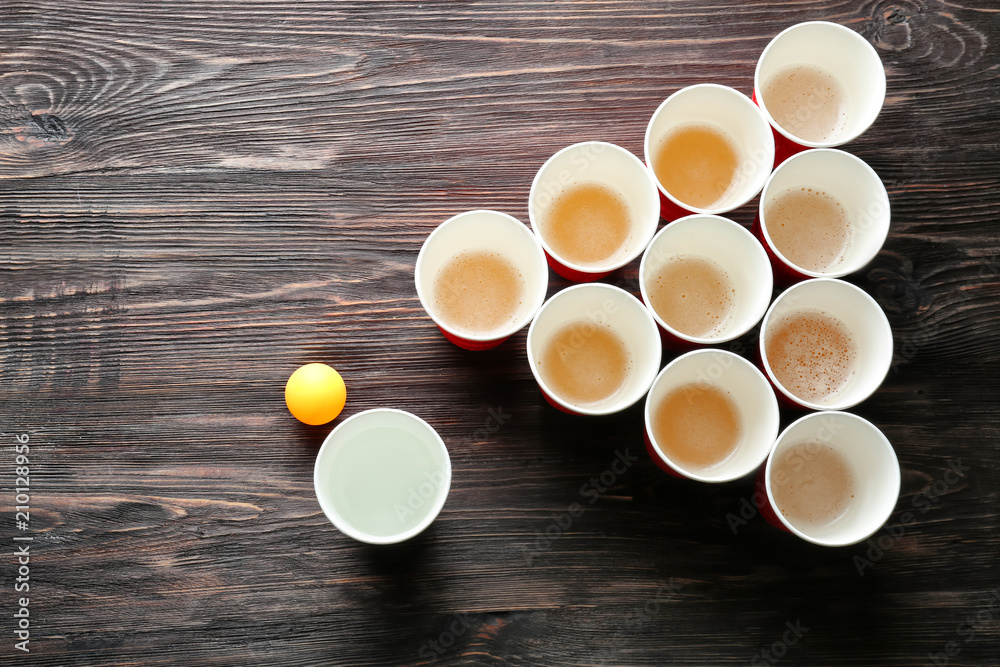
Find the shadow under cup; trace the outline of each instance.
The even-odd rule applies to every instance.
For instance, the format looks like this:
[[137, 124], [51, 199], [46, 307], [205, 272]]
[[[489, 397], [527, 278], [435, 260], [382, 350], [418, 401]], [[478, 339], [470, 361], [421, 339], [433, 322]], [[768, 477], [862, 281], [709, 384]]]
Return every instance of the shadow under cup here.
[[[762, 508], [762, 513], [769, 522], [810, 542], [823, 546], [846, 546], [866, 540], [887, 522], [898, 500], [901, 478], [898, 460], [890, 443], [878, 428], [863, 418], [844, 412], [827, 411], [810, 414], [789, 425], [776, 441], [764, 470], [763, 483], [768, 505]], [[782, 513], [774, 501], [773, 486], [785, 480], [775, 479], [774, 462], [789, 448], [808, 444], [826, 445], [841, 454], [847, 464], [853, 479], [853, 497], [844, 514], [829, 524], [806, 528], [794, 526]], [[811, 452], [807, 445], [803, 450], [802, 457], [809, 457]]]

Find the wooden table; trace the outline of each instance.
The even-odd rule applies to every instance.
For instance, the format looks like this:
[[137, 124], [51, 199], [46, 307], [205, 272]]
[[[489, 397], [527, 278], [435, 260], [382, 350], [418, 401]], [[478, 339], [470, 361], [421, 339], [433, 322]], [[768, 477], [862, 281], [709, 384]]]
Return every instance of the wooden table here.
[[[1000, 391], [1000, 150], [1000, 15], [994, 2], [763, 3], [759, 2], [338, 2], [331, 0], [0, 3], [0, 336], [2, 665], [736, 665], [1000, 665], [1000, 463], [996, 412]], [[878, 259], [850, 279], [880, 300], [895, 329], [894, 368], [877, 394], [854, 410], [884, 429], [902, 461], [903, 490], [891, 524], [872, 544], [824, 550], [777, 531], [756, 515], [734, 524], [753, 492], [751, 481], [715, 486], [681, 482], [660, 472], [642, 452], [641, 406], [613, 418], [572, 418], [545, 405], [526, 366], [524, 331], [493, 352], [467, 353], [445, 342], [418, 304], [411, 275], [421, 241], [444, 219], [469, 208], [495, 208], [527, 221], [526, 197], [534, 172], [557, 149], [580, 140], [609, 140], [640, 154], [647, 120], [663, 98], [684, 85], [713, 81], [750, 93], [756, 59], [771, 37], [790, 24], [816, 18], [846, 24], [875, 44], [889, 74], [886, 107], [870, 131], [847, 147], [881, 174], [893, 204], [892, 232]], [[445, 510], [427, 533], [399, 547], [370, 548], [341, 535], [320, 512], [311, 486], [314, 455], [331, 426], [304, 427], [283, 406], [283, 384], [295, 367], [315, 360], [336, 366], [349, 383], [347, 415], [378, 406], [407, 409], [430, 421], [450, 447], [455, 477]], [[29, 444], [30, 522], [15, 528], [16, 439]], [[28, 597], [30, 654], [15, 649], [20, 597]], [[17, 549], [29, 545], [30, 593], [16, 593]], [[612, 278], [637, 292], [637, 261]], [[619, 452], [635, 459], [622, 474], [608, 474]], [[731, 214], [749, 225], [757, 200]], [[574, 502], [584, 511], [563, 526]], [[550, 294], [568, 285], [553, 275]]]

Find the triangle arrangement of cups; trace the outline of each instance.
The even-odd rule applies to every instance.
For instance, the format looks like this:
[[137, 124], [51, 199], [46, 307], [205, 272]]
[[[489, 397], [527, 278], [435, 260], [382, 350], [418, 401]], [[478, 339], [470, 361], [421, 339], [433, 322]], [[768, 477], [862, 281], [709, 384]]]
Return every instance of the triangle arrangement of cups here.
[[[854, 31], [834, 23], [808, 22], [788, 27], [768, 44], [757, 63], [751, 98], [727, 86], [705, 83], [675, 91], [653, 112], [646, 129], [642, 158], [613, 143], [591, 140], [566, 147], [546, 160], [532, 181], [528, 204], [530, 228], [510, 215], [492, 210], [466, 211], [446, 220], [428, 236], [415, 263], [415, 284], [420, 303], [448, 341], [471, 351], [493, 349], [527, 325], [527, 359], [543, 398], [556, 409], [588, 419], [619, 412], [645, 399], [645, 446], [654, 463], [669, 474], [709, 483], [727, 482], [756, 473], [767, 521], [817, 545], [838, 546], [862, 542], [886, 522], [898, 498], [900, 473], [893, 447], [875, 425], [845, 410], [867, 399], [885, 379], [892, 357], [892, 331], [883, 311], [866, 292], [839, 279], [862, 268], [877, 254], [889, 233], [889, 197], [876, 173], [859, 158], [838, 149], [871, 126], [885, 99], [885, 73], [875, 49]], [[370, 540], [352, 528], [348, 534], [367, 541], [391, 542], [410, 537], [435, 518], [450, 485], [450, 463], [438, 476], [427, 504], [435, 507], [424, 523], [411, 521], [405, 534]], [[640, 292], [638, 296], [599, 280], [639, 259]], [[760, 324], [759, 348], [753, 361], [718, 347]], [[755, 222], [750, 230], [723, 216], [761, 195]], [[545, 300], [550, 270], [576, 283]], [[779, 434], [779, 405], [806, 413]], [[422, 424], [389, 414], [414, 437], [429, 437]], [[681, 353], [660, 371], [663, 349]], [[328, 515], [339, 526], [345, 521], [331, 501]], [[774, 285], [788, 287], [771, 301]]]

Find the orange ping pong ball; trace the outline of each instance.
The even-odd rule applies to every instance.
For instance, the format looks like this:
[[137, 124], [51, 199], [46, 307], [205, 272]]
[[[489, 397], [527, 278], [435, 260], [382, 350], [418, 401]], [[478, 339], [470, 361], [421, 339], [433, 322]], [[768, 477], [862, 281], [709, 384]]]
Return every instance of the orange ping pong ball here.
[[285, 399], [288, 409], [295, 418], [308, 425], [320, 425], [330, 422], [340, 414], [346, 402], [346, 385], [338, 372], [329, 366], [321, 363], [311, 363], [300, 367], [289, 377], [285, 389]]

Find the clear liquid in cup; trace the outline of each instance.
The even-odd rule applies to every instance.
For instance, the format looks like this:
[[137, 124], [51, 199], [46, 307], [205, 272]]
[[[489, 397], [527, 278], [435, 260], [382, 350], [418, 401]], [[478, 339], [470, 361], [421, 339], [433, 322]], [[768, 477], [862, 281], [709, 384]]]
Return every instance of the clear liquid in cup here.
[[345, 521], [357, 530], [378, 537], [394, 536], [417, 527], [432, 510], [440, 487], [445, 481], [440, 462], [429, 445], [408, 431], [390, 427], [374, 427], [355, 434], [339, 448], [330, 464], [331, 475], [328, 481], [333, 504]]

